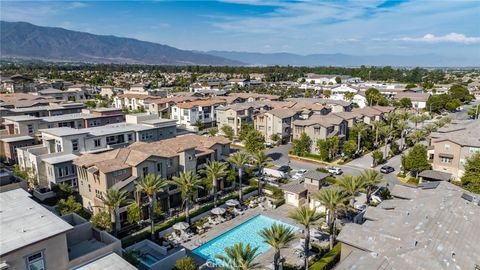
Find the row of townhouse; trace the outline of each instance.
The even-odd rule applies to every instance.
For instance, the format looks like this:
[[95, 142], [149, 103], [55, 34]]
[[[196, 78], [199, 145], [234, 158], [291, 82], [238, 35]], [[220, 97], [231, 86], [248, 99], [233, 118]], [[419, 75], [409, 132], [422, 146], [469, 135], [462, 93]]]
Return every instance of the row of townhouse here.
[[216, 125], [216, 110], [219, 106], [227, 104], [224, 99], [209, 99], [207, 100], [200, 100], [182, 103], [178, 103], [172, 106], [171, 111], [171, 117], [169, 118], [176, 120], [178, 125], [187, 129], [192, 130], [198, 130], [198, 124], [201, 123], [205, 127], [212, 127]]
[[72, 89], [62, 90], [50, 87], [49, 88], [43, 89], [36, 92], [35, 94], [39, 96], [48, 96], [60, 101], [72, 101], [81, 102], [86, 100], [87, 99], [87, 95], [85, 91], [81, 88], [76, 88]]
[[159, 119], [155, 115], [139, 114], [137, 115], [126, 115], [126, 122], [111, 124], [99, 127], [95, 127], [79, 129], [68, 127], [62, 127], [40, 130], [43, 144], [17, 148], [18, 163], [20, 167], [29, 171], [34, 174], [40, 187], [50, 187], [55, 184], [64, 183], [77, 187], [77, 178], [76, 169], [71, 162], [80, 155], [88, 153], [96, 153], [127, 146], [135, 142], [149, 142], [171, 138], [176, 136], [176, 125], [175, 121], [164, 119]]
[[429, 147], [428, 151], [429, 155], [429, 159], [432, 163], [433, 170], [450, 174], [450, 178], [454, 179], [458, 179], [462, 177], [465, 171], [466, 160], [474, 154], [480, 152], [480, 138], [477, 131], [480, 129], [480, 121], [476, 120], [457, 120], [431, 134], [429, 137]]
[[[196, 172], [204, 167], [209, 162], [216, 160], [226, 160], [230, 152], [230, 141], [223, 136], [207, 137], [191, 134], [149, 143], [135, 143], [125, 148], [117, 149], [102, 153], [82, 155], [74, 160], [79, 181], [79, 192], [83, 199], [83, 206], [94, 214], [104, 207], [100, 196], [110, 188], [125, 190], [138, 201], [143, 201], [135, 191], [135, 181], [139, 180], [152, 173], [166, 179], [170, 179], [182, 172]], [[175, 186], [171, 186], [163, 192], [158, 193], [156, 197], [164, 211], [182, 205], [181, 193]], [[126, 221], [126, 209], [122, 208], [120, 212], [120, 221], [123, 225]], [[220, 178], [218, 184], [219, 189], [224, 189], [224, 183]], [[198, 191], [207, 196], [208, 191]], [[195, 194], [195, 196], [202, 196], [202, 194]]]

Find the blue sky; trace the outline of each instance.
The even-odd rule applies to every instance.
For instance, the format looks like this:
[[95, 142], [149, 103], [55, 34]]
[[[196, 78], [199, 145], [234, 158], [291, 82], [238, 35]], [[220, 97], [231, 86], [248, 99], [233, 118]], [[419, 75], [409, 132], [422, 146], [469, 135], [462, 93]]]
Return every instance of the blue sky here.
[[0, 16], [2, 20], [13, 21], [25, 21], [44, 26], [54, 26], [93, 33], [129, 37], [170, 45], [181, 49], [200, 50], [222, 50], [260, 52], [289, 52], [302, 54], [321, 53], [342, 53], [360, 55], [394, 54], [409, 55], [432, 53], [453, 57], [480, 57], [480, 1], [476, 0], [465, 1], [457, 0], [400, 0], [396, 1], [372, 0], [280, 1], [276, 0], [170, 1], [41, 1], [30, 2], [1, 0], [0, 5]]

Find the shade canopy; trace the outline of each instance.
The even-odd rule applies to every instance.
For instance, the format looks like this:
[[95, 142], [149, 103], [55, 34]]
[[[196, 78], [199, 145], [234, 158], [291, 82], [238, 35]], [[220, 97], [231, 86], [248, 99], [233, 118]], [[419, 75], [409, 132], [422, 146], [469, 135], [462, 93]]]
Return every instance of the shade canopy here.
[[190, 225], [186, 222], [180, 222], [175, 224], [174, 223], [173, 228], [176, 230], [184, 230], [188, 228], [189, 226]]
[[231, 206], [236, 206], [240, 204], [238, 200], [232, 199], [230, 201], [229, 199], [226, 203], [226, 205]]
[[227, 211], [223, 208], [218, 207], [213, 209], [212, 208], [211, 213], [212, 213], [216, 215], [221, 215], [225, 213]]

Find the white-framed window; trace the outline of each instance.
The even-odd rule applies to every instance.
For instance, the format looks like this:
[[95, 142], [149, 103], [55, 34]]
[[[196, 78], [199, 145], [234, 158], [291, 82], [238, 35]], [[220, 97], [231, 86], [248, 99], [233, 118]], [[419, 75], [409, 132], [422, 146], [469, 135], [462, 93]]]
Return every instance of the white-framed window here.
[[440, 159], [442, 163], [448, 163], [448, 164], [452, 163], [452, 160], [454, 159], [447, 157], [441, 156]]
[[27, 127], [29, 135], [30, 134], [34, 133], [34, 129], [32, 124], [28, 124]]
[[27, 268], [29, 270], [44, 270], [45, 268], [45, 262], [43, 254], [43, 252], [38, 252], [27, 256], [26, 260]]
[[72, 143], [72, 150], [74, 151], [78, 151], [78, 139], [75, 139], [71, 141]]

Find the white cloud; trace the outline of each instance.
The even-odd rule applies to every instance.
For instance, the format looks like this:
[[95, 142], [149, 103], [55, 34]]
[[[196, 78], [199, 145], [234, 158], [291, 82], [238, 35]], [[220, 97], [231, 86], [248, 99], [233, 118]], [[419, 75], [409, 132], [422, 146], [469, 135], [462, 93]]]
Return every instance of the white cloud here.
[[88, 7], [88, 4], [81, 2], [72, 2], [69, 6], [69, 8], [73, 9], [78, 8], [83, 8]]
[[397, 40], [406, 41], [421, 42], [432, 43], [452, 43], [471, 44], [475, 44], [480, 43], [480, 37], [470, 37], [463, 34], [457, 33], [451, 33], [441, 36], [437, 36], [433, 34], [429, 33], [421, 37], [405, 37], [397, 39]]

